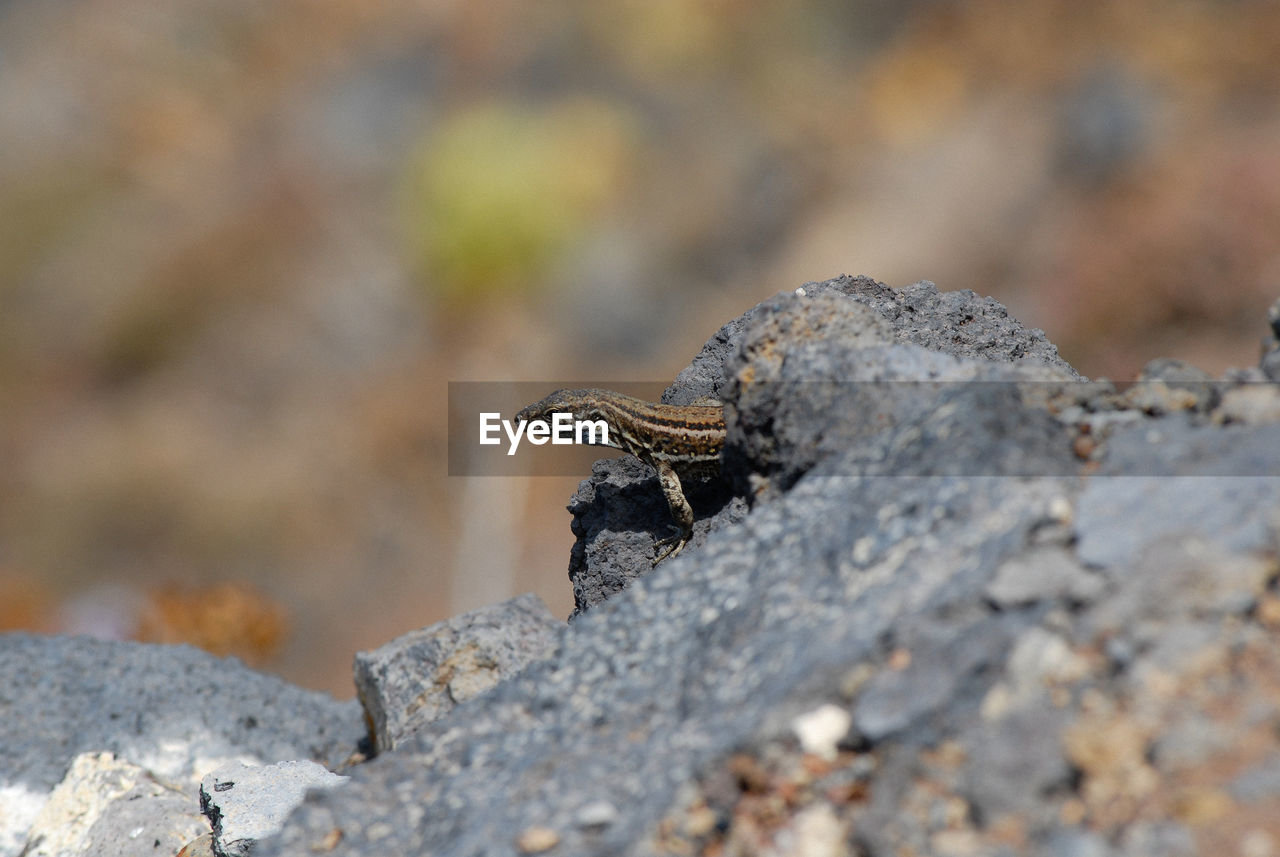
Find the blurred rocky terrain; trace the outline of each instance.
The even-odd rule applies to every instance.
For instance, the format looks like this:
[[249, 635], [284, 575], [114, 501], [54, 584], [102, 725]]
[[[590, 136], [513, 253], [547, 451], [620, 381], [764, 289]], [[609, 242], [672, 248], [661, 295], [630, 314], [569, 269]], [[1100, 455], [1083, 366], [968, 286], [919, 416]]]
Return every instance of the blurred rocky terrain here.
[[[666, 393], [673, 402], [716, 391], [727, 403], [726, 493], [695, 496], [696, 536], [680, 556], [652, 567], [655, 479], [625, 462], [602, 462], [574, 498], [576, 619], [559, 627], [527, 596], [397, 639], [357, 660], [365, 729], [355, 709], [185, 648], [13, 635], [0, 638], [0, 744], [9, 759], [0, 795], [22, 797], [23, 817], [3, 828], [6, 853], [49, 854], [111, 853], [101, 835], [124, 824], [161, 850], [161, 826], [193, 833], [196, 798], [213, 831], [191, 840], [184, 854], [382, 854], [895, 855], [1270, 855], [1280, 848], [1280, 385], [1280, 304], [1256, 323], [1268, 350], [1260, 364], [1213, 375], [1181, 360], [1152, 360], [1132, 387], [1083, 380], [1041, 331], [1025, 327], [993, 300], [920, 282], [898, 292], [868, 278], [840, 277], [778, 294], [721, 328]], [[59, 825], [71, 795], [87, 810]]]

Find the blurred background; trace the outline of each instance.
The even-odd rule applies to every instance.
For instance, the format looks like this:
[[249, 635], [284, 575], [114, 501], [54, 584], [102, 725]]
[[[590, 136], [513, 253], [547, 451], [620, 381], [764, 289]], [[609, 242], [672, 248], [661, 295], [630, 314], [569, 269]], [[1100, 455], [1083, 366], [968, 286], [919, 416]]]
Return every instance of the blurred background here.
[[1266, 308], [1280, 288], [1280, 4], [1258, 0], [914, 0], [674, 0], [376, 3], [359, 0], [0, 0], [0, 628], [193, 643], [311, 686], [349, 697], [351, 653], [464, 610], [533, 589], [562, 617], [569, 612], [567, 502], [577, 478], [467, 478], [446, 476], [446, 382], [453, 380], [670, 380], [721, 324], [777, 291], [847, 271], [900, 286], [921, 278], [995, 297], [1049, 336], [1083, 374], [1129, 380], [1150, 357], [1183, 357], [1211, 371], [1256, 363]]

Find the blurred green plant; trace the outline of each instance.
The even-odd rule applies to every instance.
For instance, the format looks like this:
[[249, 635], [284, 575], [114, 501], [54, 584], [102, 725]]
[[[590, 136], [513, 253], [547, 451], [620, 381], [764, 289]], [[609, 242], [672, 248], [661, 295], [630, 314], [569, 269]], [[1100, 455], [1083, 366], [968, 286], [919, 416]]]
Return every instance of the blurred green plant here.
[[636, 124], [624, 109], [596, 100], [570, 99], [540, 109], [505, 101], [466, 108], [446, 118], [412, 155], [402, 203], [402, 226], [416, 270], [429, 294], [455, 306], [498, 294], [516, 294], [538, 289], [552, 265], [622, 193], [635, 153]]

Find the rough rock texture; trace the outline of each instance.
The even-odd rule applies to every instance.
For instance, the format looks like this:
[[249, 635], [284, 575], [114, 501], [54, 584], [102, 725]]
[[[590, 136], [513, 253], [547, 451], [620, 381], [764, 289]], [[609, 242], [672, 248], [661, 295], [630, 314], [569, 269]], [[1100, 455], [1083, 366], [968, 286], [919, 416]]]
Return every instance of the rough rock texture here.
[[[671, 515], [653, 470], [631, 455], [597, 461], [592, 468], [592, 478], [582, 481], [567, 507], [574, 515], [571, 526], [577, 539], [571, 551], [569, 574], [575, 600], [574, 620], [585, 610], [627, 587], [634, 579], [651, 569], [658, 550], [657, 541], [671, 532]], [[734, 496], [727, 485], [716, 480], [686, 481], [683, 487], [696, 516], [692, 535], [685, 552], [701, 546], [710, 532], [741, 521], [748, 510], [745, 500]]]
[[332, 773], [322, 766], [310, 761], [288, 761], [266, 766], [248, 765], [239, 762], [231, 762], [206, 775], [200, 783], [199, 806], [213, 827], [212, 850], [216, 857], [248, 857], [258, 840], [277, 832], [290, 812], [301, 802], [309, 789], [333, 789], [345, 783], [347, 778]]
[[127, 857], [131, 855], [153, 855], [167, 857], [208, 829], [190, 796], [157, 780], [146, 770], [115, 758], [110, 752], [80, 754], [74, 759], [63, 780], [55, 788], [37, 816], [29, 832], [24, 857], [76, 857], [83, 854], [98, 857]]
[[[726, 456], [738, 497], [694, 504], [700, 529], [684, 554], [651, 570], [651, 541], [666, 522], [647, 473], [627, 460], [598, 465], [573, 501], [580, 538], [573, 560], [581, 612], [553, 657], [425, 728], [414, 740], [357, 770], [341, 794], [311, 797], [262, 853], [297, 854], [341, 830], [336, 854], [937, 854], [1171, 855], [1201, 853], [1275, 853], [1280, 846], [1280, 517], [1280, 443], [1268, 410], [1277, 392], [1255, 369], [1207, 383], [1187, 367], [1157, 366], [1138, 392], [1082, 382], [1037, 331], [1025, 331], [992, 302], [919, 284], [898, 294], [865, 280], [841, 279], [769, 300], [716, 335], [665, 398], [681, 402], [714, 393], [726, 401], [730, 438]], [[1239, 388], [1266, 404], [1229, 414], [1220, 407]]]
[[16, 634], [0, 635], [0, 856], [19, 853], [35, 817], [78, 754], [107, 752], [173, 789], [186, 789], [188, 806], [196, 809], [195, 787], [204, 773], [229, 759], [269, 761], [310, 758], [335, 767], [353, 752], [362, 733], [358, 703], [339, 701], [250, 670], [232, 659], [219, 659], [187, 646], [165, 646]]
[[[697, 518], [688, 551], [702, 545], [708, 533], [739, 523], [746, 513], [745, 496], [785, 489], [816, 463], [836, 452], [862, 455], [862, 462], [844, 461], [836, 471], [923, 474], [986, 466], [988, 454], [1029, 455], [1026, 469], [1063, 474], [1075, 471], [1068, 447], [1058, 444], [1058, 464], [1052, 469], [1023, 447], [1040, 446], [1051, 417], [1042, 411], [1012, 410], [1029, 421], [1017, 442], [1006, 442], [1011, 427], [1002, 424], [988, 434], [988, 451], [977, 438], [970, 445], [911, 443], [891, 457], [888, 448], [903, 441], [902, 426], [914, 431], [944, 396], [952, 406], [923, 431], [946, 432], [954, 428], [946, 417], [958, 411], [963, 422], [973, 407], [1007, 408], [1006, 399], [1020, 394], [1007, 380], [1079, 380], [1041, 331], [1023, 327], [996, 301], [967, 292], [939, 293], [934, 283], [920, 282], [897, 291], [866, 277], [843, 276], [777, 295], [722, 327], [663, 395], [665, 403], [686, 404], [708, 397], [726, 402], [730, 433], [724, 462], [728, 483], [693, 484], [689, 497]], [[652, 471], [632, 457], [598, 461], [569, 504], [576, 541], [569, 563], [575, 598], [574, 616], [621, 590], [652, 567], [656, 541], [668, 533], [671, 518]], [[939, 387], [922, 393], [922, 381]], [[983, 400], [966, 406], [967, 397]]]
[[356, 653], [354, 670], [357, 692], [366, 714], [375, 751], [381, 752], [398, 746], [426, 724], [447, 714], [457, 705], [478, 696], [537, 660], [551, 656], [564, 626], [535, 594], [529, 593], [499, 604], [488, 606], [404, 635], [376, 650]]

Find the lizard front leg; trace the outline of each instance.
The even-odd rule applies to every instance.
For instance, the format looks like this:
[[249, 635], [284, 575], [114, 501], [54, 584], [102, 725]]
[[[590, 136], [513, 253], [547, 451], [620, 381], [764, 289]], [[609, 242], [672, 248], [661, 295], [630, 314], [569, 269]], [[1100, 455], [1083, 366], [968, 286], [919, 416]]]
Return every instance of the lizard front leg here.
[[694, 518], [692, 509], [685, 497], [679, 477], [673, 467], [667, 462], [658, 461], [654, 463], [661, 489], [668, 505], [674, 522], [680, 530], [679, 534], [657, 541], [657, 547], [668, 547], [655, 560], [655, 565], [670, 556], [678, 555], [691, 536]]

